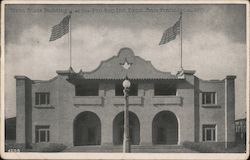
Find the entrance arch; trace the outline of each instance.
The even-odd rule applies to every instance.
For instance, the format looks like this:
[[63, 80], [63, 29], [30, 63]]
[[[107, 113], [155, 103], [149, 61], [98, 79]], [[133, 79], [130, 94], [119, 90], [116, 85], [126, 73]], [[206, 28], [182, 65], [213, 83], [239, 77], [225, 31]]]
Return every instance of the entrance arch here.
[[77, 116], [74, 121], [74, 146], [93, 145], [100, 145], [101, 141], [101, 122], [98, 116], [94, 113], [89, 111], [84, 111], [86, 112], [83, 112], [78, 115]]
[[152, 140], [153, 144], [177, 144], [178, 142], [178, 121], [174, 113], [169, 111], [162, 111], [158, 113], [157, 113], [154, 118], [152, 124]]
[[[139, 145], [140, 141], [140, 123], [138, 118], [136, 114], [130, 111], [129, 112], [129, 128], [130, 144], [135, 145]], [[117, 114], [113, 121], [113, 144], [115, 145], [119, 145], [123, 144], [124, 124], [124, 112], [119, 112], [121, 113]]]

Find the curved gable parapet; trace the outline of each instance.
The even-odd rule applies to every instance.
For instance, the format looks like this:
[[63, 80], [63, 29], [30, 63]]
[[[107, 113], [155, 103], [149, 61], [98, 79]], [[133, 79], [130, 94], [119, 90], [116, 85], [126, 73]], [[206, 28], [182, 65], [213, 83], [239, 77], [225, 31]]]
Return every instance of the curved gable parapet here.
[[118, 52], [118, 56], [114, 56], [109, 59], [105, 61], [102, 61], [100, 65], [94, 70], [90, 72], [80, 72], [81, 76], [85, 79], [114, 79], [120, 80], [118, 79], [123, 79], [127, 76], [130, 79], [176, 79], [177, 77], [169, 72], [163, 72], [158, 70], [152, 65], [150, 61], [147, 61], [138, 56], [135, 56], [134, 52], [129, 48], [123, 48]]
[[120, 51], [118, 52], [118, 56], [117, 56], [119, 59], [119, 63], [124, 63], [125, 59], [126, 59], [128, 63], [134, 63], [134, 59], [135, 55], [132, 49], [128, 48], [124, 48], [120, 49]]

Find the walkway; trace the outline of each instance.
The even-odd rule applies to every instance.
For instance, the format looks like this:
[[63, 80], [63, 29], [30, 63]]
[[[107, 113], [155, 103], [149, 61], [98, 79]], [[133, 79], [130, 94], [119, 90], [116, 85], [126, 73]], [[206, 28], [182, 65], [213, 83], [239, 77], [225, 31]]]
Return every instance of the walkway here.
[[[131, 146], [131, 152], [134, 153], [197, 153], [197, 152], [186, 148], [181, 145], [156, 145], [152, 146]], [[65, 152], [122, 152], [122, 146], [75, 146], [62, 151]]]

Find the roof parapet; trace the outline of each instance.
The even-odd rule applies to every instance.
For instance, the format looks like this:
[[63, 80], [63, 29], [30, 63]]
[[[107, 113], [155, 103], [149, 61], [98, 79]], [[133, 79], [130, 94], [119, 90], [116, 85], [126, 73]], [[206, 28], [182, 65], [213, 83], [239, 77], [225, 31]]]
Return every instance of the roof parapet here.
[[30, 80], [31, 79], [26, 76], [22, 75], [16, 75], [13, 77], [17, 80], [26, 80], [26, 79]]
[[234, 75], [228, 75], [228, 77], [227, 75], [225, 79], [232, 80], [236, 79], [236, 76]]

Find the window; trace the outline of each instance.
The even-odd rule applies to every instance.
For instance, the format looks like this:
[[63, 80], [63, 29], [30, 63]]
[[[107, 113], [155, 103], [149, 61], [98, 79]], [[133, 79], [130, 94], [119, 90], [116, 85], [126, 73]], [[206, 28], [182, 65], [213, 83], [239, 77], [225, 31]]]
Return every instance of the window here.
[[203, 125], [203, 129], [202, 127], [203, 131], [203, 141], [216, 141], [216, 125]]
[[35, 93], [35, 105], [46, 105], [50, 104], [50, 93], [44, 92], [37, 92], [39, 93]]
[[50, 140], [50, 135], [49, 126], [35, 126], [35, 139], [36, 143], [41, 142], [49, 142]]
[[75, 95], [78, 96], [98, 96], [99, 94], [99, 85], [96, 83], [84, 83], [86, 84], [76, 85], [75, 88]]
[[159, 96], [165, 96], [172, 95], [176, 95], [176, 87], [175, 85], [163, 84], [155, 84], [154, 87], [154, 95]]
[[203, 92], [202, 95], [202, 104], [216, 104], [216, 93], [214, 92]]
[[[132, 83], [129, 89], [129, 96], [138, 96], [138, 85], [133, 83]], [[124, 87], [123, 88], [122, 84], [118, 83], [120, 84], [116, 84], [115, 89], [115, 95], [118, 96], [123, 96], [124, 95], [123, 91]]]

